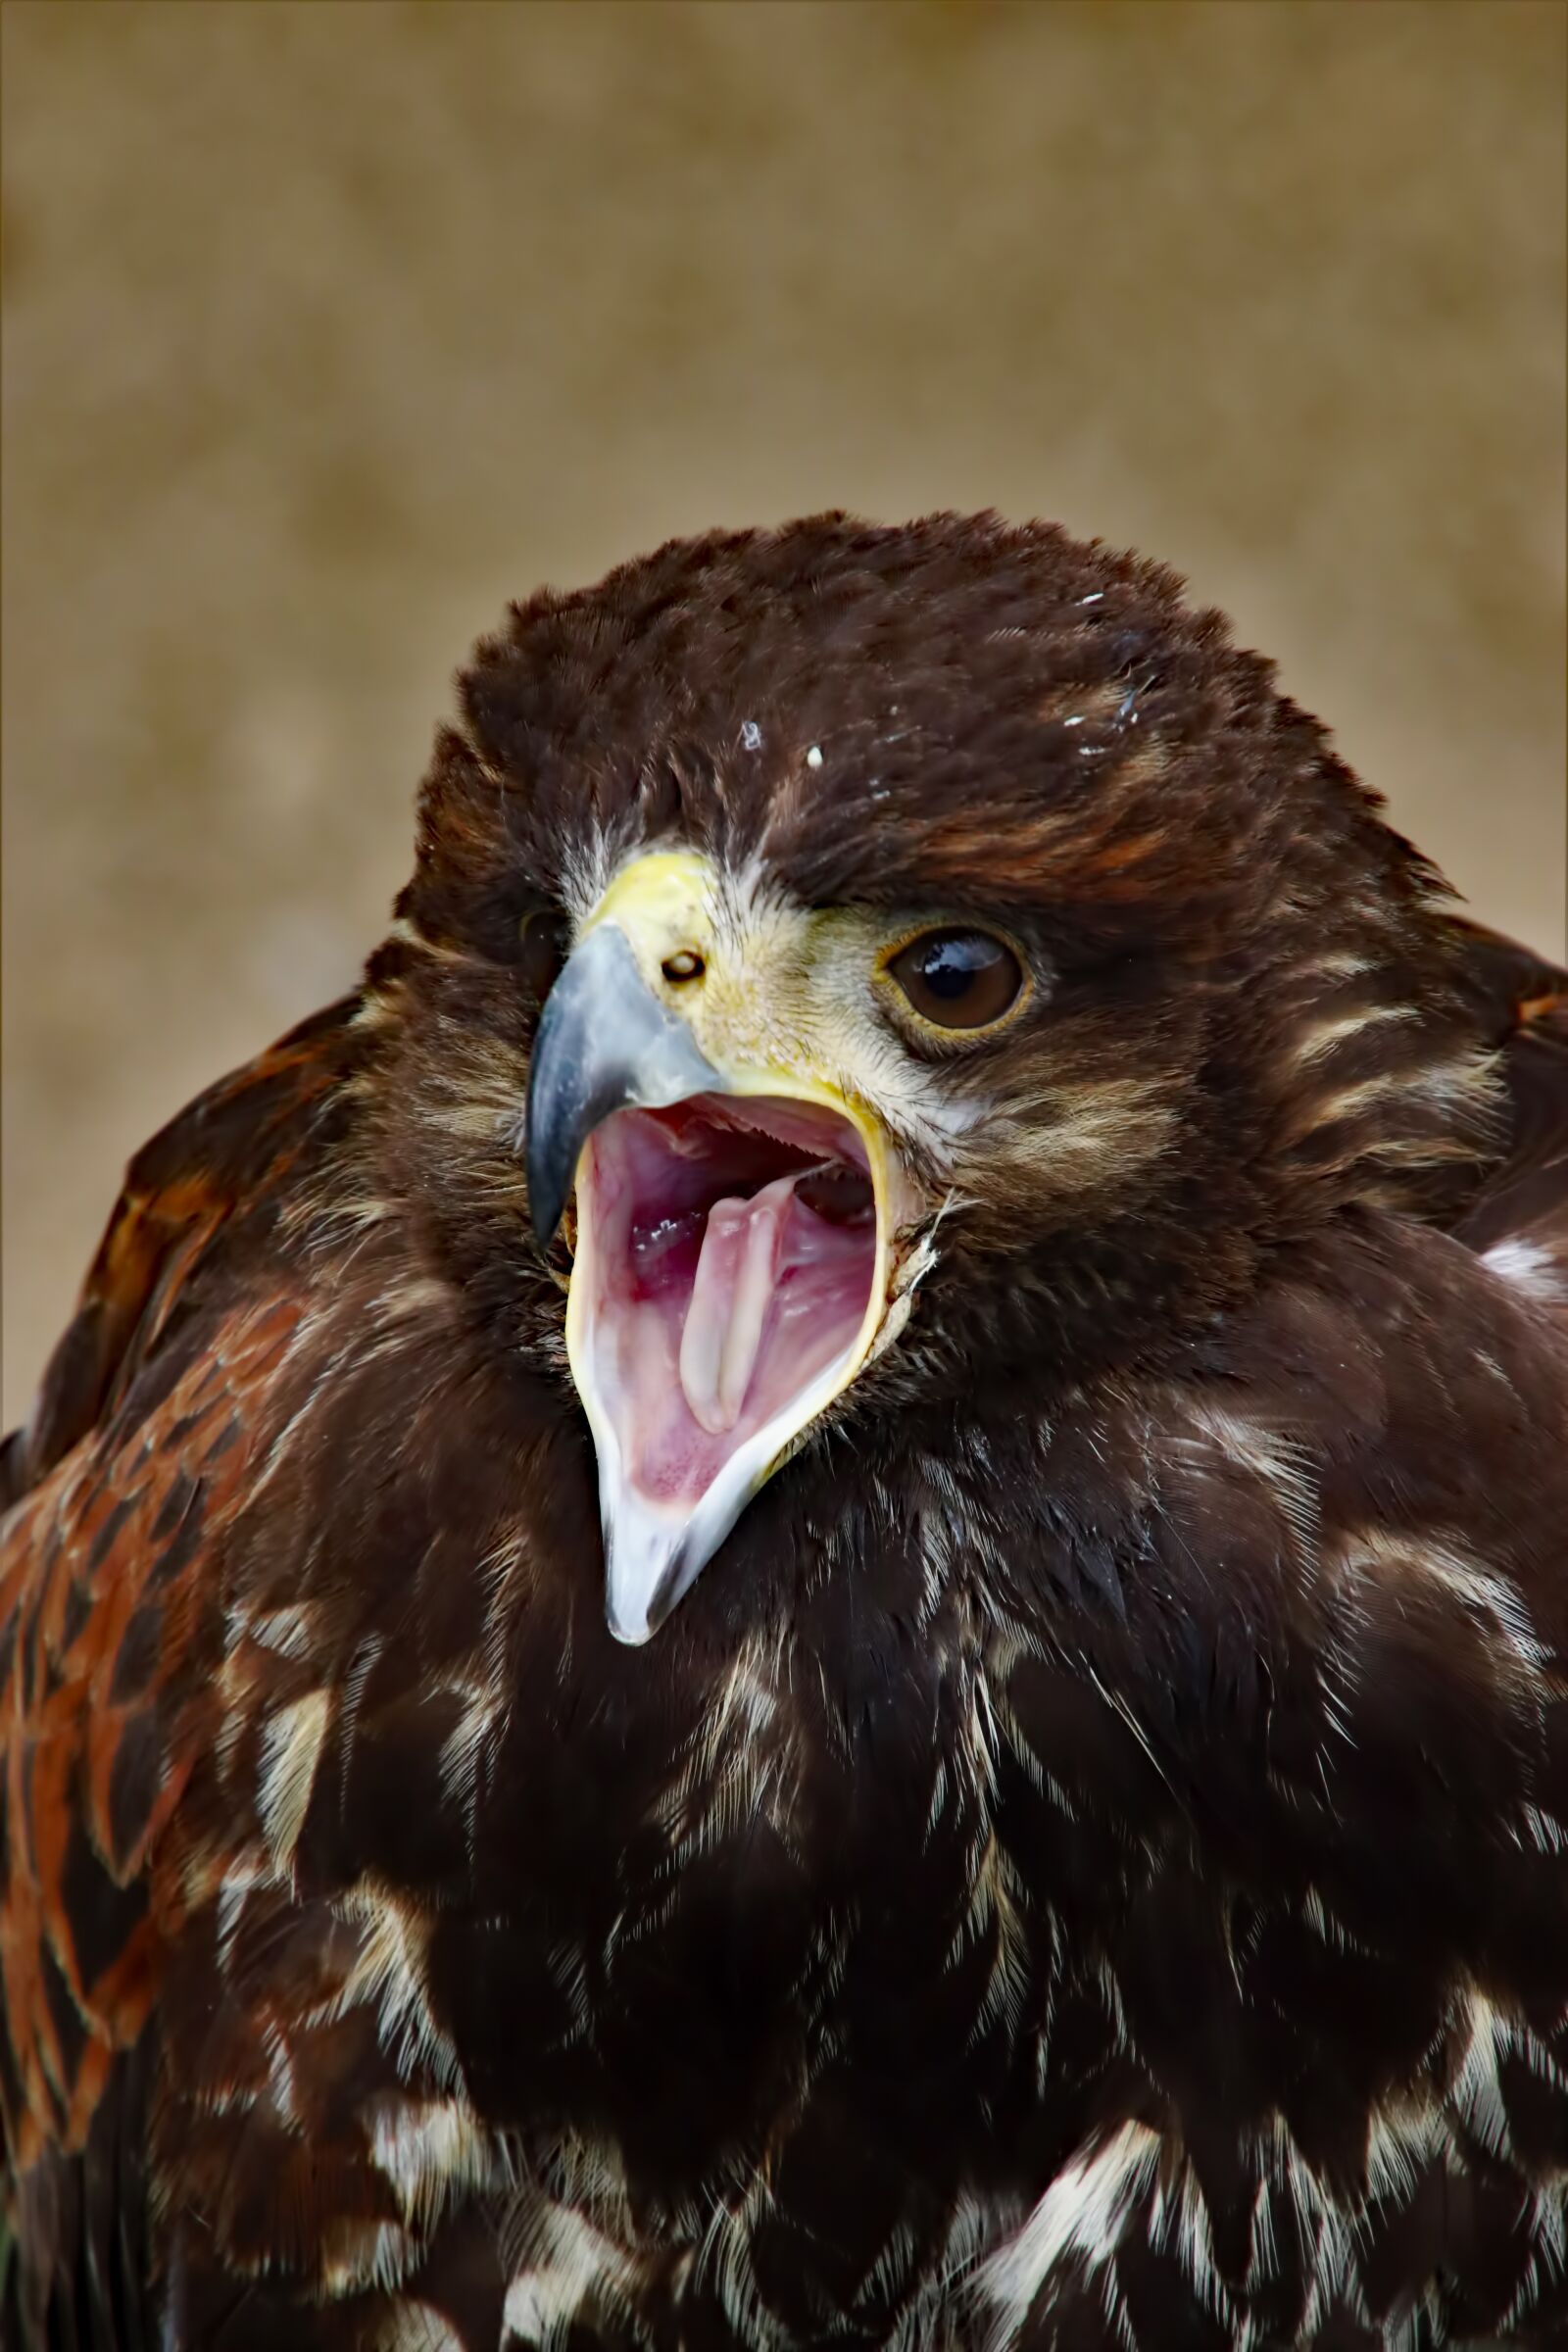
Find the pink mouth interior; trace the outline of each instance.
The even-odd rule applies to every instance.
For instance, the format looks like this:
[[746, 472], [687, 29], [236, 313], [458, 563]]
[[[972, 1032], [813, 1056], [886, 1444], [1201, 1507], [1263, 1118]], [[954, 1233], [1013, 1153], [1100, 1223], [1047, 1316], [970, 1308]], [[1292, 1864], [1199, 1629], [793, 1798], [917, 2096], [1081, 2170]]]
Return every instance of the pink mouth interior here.
[[733, 1455], [855, 1345], [869, 1303], [877, 1254], [874, 1200], [864, 1149], [851, 1121], [824, 1107], [784, 1100], [704, 1095], [661, 1110], [629, 1109], [614, 1113], [595, 1130], [577, 1179], [592, 1214], [593, 1261], [587, 1331], [596, 1394], [618, 1439], [624, 1478], [649, 1500], [675, 1510], [693, 1507]]

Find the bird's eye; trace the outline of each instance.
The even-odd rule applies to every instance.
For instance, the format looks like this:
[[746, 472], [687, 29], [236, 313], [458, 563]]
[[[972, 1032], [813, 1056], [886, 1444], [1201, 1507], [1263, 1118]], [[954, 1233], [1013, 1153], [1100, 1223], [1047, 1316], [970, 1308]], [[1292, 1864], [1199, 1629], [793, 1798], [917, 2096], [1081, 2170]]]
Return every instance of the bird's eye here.
[[520, 924], [517, 963], [520, 984], [524, 993], [536, 1003], [542, 1004], [560, 973], [569, 947], [566, 920], [558, 909], [546, 907], [529, 911]]
[[1004, 943], [980, 930], [945, 929], [921, 934], [905, 946], [886, 967], [912, 1008], [922, 1019], [938, 1027], [957, 1031], [980, 1030], [998, 1021], [1015, 1002], [1024, 979], [1017, 956]]

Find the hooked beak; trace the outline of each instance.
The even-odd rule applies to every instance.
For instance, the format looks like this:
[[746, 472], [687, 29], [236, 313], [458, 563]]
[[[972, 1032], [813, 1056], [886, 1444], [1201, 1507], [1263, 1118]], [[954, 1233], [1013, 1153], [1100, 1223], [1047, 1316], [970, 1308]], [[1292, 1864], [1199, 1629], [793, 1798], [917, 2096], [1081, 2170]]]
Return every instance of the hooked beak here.
[[701, 1053], [687, 1024], [657, 999], [642, 980], [625, 932], [611, 921], [590, 930], [553, 985], [542, 1011], [532, 1055], [526, 1111], [526, 1171], [531, 1220], [542, 1247], [553, 1239], [572, 1188], [579, 1157], [590, 1135], [611, 1113], [629, 1106], [661, 1108], [705, 1091], [724, 1091], [724, 1080]]
[[[573, 1190], [577, 1214], [566, 1318], [567, 1356], [596, 1446], [606, 1555], [608, 1623], [618, 1640], [641, 1643], [667, 1618], [766, 1479], [868, 1358], [886, 1315], [896, 1172], [881, 1125], [811, 1068], [808, 1049], [780, 1048], [739, 946], [716, 939], [713, 869], [696, 856], [656, 853], [635, 861], [608, 891], [546, 1001], [534, 1046], [527, 1103], [526, 1163], [533, 1226], [548, 1245]], [[666, 977], [673, 956], [697, 977]]]

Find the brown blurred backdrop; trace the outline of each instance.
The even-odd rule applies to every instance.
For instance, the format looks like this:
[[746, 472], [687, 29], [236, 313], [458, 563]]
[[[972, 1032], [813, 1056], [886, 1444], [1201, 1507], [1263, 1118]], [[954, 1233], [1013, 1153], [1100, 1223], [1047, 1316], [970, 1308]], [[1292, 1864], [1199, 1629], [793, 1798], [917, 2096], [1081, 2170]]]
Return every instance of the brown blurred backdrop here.
[[349, 982], [409, 861], [411, 795], [457, 659], [510, 593], [579, 580], [669, 533], [846, 503], [886, 518], [948, 504], [1046, 514], [1172, 559], [1260, 645], [1484, 915], [1550, 949], [1564, 944], [1564, 10], [1553, 0], [1043, 4], [409, 5], [136, 0], [115, 7], [15, 3], [4, 10], [5, 1417], [19, 1415], [92, 1247], [125, 1154], [196, 1088]]

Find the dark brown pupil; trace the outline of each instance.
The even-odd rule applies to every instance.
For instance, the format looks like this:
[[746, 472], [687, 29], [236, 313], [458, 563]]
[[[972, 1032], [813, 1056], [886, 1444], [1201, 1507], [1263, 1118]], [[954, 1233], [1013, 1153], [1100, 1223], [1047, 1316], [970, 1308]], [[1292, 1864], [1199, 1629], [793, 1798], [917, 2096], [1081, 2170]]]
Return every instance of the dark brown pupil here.
[[921, 975], [927, 988], [941, 1000], [957, 1003], [974, 989], [981, 976], [1001, 962], [1004, 953], [995, 942], [973, 935], [956, 935], [938, 940], [928, 947], [921, 960]]
[[995, 1021], [1012, 1004], [1022, 980], [1017, 959], [1004, 943], [982, 932], [952, 930], [924, 935], [911, 943], [893, 960], [892, 973], [916, 1010], [937, 1025], [955, 1028], [977, 1028]]

